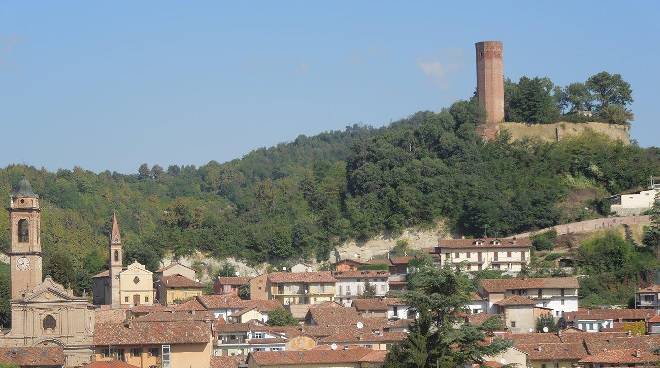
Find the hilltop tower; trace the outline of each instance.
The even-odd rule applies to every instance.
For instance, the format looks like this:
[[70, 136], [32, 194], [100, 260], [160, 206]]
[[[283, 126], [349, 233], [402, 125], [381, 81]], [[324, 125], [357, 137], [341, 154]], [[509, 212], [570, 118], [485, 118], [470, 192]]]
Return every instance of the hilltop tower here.
[[109, 250], [109, 261], [110, 259], [109, 270], [111, 303], [110, 304], [114, 306], [119, 306], [121, 302], [120, 297], [120, 282], [119, 273], [121, 273], [123, 269], [123, 252], [120, 231], [115, 212], [113, 213], [112, 220], [112, 227], [110, 235]]
[[8, 209], [11, 228], [11, 248], [9, 252], [11, 271], [11, 299], [17, 299], [22, 297], [42, 282], [42, 252], [40, 238], [40, 214], [39, 197], [34, 192], [28, 180], [24, 176], [11, 195], [10, 207]]
[[477, 84], [477, 93], [478, 101], [485, 111], [485, 118], [478, 130], [481, 136], [485, 139], [491, 139], [495, 137], [499, 131], [499, 125], [504, 119], [504, 81], [503, 58], [503, 45], [501, 41], [483, 41], [475, 44], [476, 54]]

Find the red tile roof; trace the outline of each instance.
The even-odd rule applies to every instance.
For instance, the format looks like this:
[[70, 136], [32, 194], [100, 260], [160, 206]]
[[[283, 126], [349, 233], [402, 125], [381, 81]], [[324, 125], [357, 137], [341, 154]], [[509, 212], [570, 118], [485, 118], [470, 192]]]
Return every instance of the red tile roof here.
[[95, 345], [100, 346], [116, 345], [114, 346], [127, 345], [166, 344], [183, 344], [187, 343], [191, 344], [206, 343], [210, 342], [211, 329], [208, 323], [201, 321], [181, 321], [159, 322], [142, 322], [134, 321], [127, 324], [121, 323], [108, 323], [96, 324], [93, 339]]
[[83, 365], [83, 368], [139, 368], [135, 366], [118, 360], [112, 360], [110, 361], [96, 361], [86, 364]]
[[277, 272], [268, 274], [268, 281], [275, 283], [288, 283], [292, 282], [303, 283], [316, 283], [320, 282], [325, 283], [333, 283], [337, 281], [332, 275], [331, 271], [319, 271], [317, 272], [302, 272], [298, 273], [286, 272]]
[[502, 293], [507, 290], [524, 289], [545, 289], [549, 288], [558, 289], [572, 289], [579, 288], [578, 280], [574, 277], [558, 277], [554, 278], [523, 278], [501, 279], [485, 279], [481, 280], [481, 287], [486, 291], [490, 293]]
[[366, 270], [361, 271], [337, 271], [333, 273], [333, 274], [336, 279], [353, 278], [362, 278], [360, 279], [369, 278], [385, 278], [389, 277], [390, 273], [388, 271]]
[[470, 324], [478, 326], [483, 324], [485, 322], [491, 318], [498, 317], [500, 316], [496, 314], [486, 313], [481, 312], [483, 313], [470, 314], [466, 316], [467, 320]]
[[251, 278], [249, 277], [241, 277], [235, 276], [237, 277], [219, 277], [217, 278], [217, 282], [222, 285], [229, 285], [240, 286], [249, 284], [249, 282]]
[[240, 308], [244, 306], [244, 301], [236, 294], [231, 293], [229, 294], [224, 294], [204, 295], [196, 297], [196, 300], [203, 306], [208, 309], [223, 309]]
[[170, 306], [170, 309], [176, 311], [204, 311], [208, 309], [203, 305], [200, 302], [197, 298], [194, 298], [180, 304], [175, 304]]
[[650, 320], [649, 318], [648, 322], [655, 323], [660, 323], [660, 315], [657, 315], [653, 316]]
[[341, 350], [319, 350], [297, 351], [265, 352], [252, 352], [248, 360], [253, 359], [258, 366], [304, 365], [313, 364], [337, 364], [348, 363], [371, 362], [381, 362], [375, 358], [382, 356], [384, 362], [384, 356], [380, 353], [373, 354], [373, 349], [360, 348]]
[[134, 321], [141, 322], [157, 322], [180, 321], [210, 321], [214, 320], [214, 316], [211, 312], [207, 311], [159, 311], [157, 312], [153, 312], [140, 317], [135, 318]]
[[168, 307], [161, 304], [155, 304], [151, 305], [140, 305], [129, 308], [132, 313], [139, 313], [137, 314], [156, 312], [168, 311], [172, 310]]
[[[517, 238], [519, 239], [508, 238], [504, 239], [500, 238], [480, 238], [478, 239], [438, 239], [438, 247], [436, 248], [436, 252], [446, 248], [455, 249], [462, 249], [466, 248], [475, 249], [481, 249], [485, 250], [495, 248], [531, 248], [531, 238]], [[499, 244], [495, 243], [499, 242]]]
[[577, 361], [588, 355], [587, 352], [582, 343], [580, 342], [576, 342], [574, 343], [547, 343], [525, 344], [516, 344], [515, 347], [528, 355], [528, 359], [532, 361], [559, 360], [570, 360]]
[[65, 362], [65, 358], [62, 347], [0, 347], [0, 363], [15, 364], [21, 367], [44, 366], [63, 366]]
[[210, 363], [210, 368], [238, 368], [240, 364], [245, 364], [247, 359], [246, 355], [237, 355], [235, 356], [212, 356]]
[[204, 284], [188, 278], [179, 274], [174, 275], [166, 276], [161, 277], [160, 284], [169, 289], [172, 288], [183, 288], [202, 289], [205, 287]]
[[531, 305], [535, 305], [536, 303], [535, 301], [523, 296], [515, 295], [506, 298], [498, 301], [494, 303], [493, 304], [501, 306], [516, 306]]
[[382, 299], [374, 298], [371, 299], [357, 299], [353, 300], [352, 307], [361, 312], [364, 311], [388, 311], [388, 306]]
[[637, 292], [640, 293], [660, 293], [660, 284], [654, 284], [647, 287], [639, 289]]
[[594, 354], [586, 356], [579, 361], [582, 363], [618, 364], [655, 363], [660, 362], [660, 355], [647, 351], [641, 349], [631, 348], [632, 349], [611, 350], [598, 352]]
[[566, 312], [564, 317], [568, 321], [573, 321], [578, 319], [589, 320], [601, 319], [626, 320], [644, 320], [652, 317], [655, 315], [655, 311], [651, 309], [581, 309], [574, 312]]
[[409, 256], [401, 256], [397, 257], [391, 257], [390, 259], [390, 263], [393, 265], [406, 265], [415, 257]]

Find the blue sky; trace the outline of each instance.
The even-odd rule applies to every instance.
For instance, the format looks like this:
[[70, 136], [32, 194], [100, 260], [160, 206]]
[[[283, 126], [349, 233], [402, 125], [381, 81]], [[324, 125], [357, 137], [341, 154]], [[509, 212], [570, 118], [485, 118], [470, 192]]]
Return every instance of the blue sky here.
[[2, 149], [0, 164], [23, 163], [54, 169], [79, 166], [96, 171], [136, 172], [139, 164], [203, 164], [213, 159], [221, 162], [242, 156], [253, 149], [357, 123], [382, 125], [420, 110], [438, 110], [455, 100], [470, 96], [475, 87], [474, 42], [491, 38], [505, 42], [505, 75], [516, 80], [522, 75], [547, 76], [560, 85], [583, 80], [601, 70], [620, 73], [633, 85], [635, 116], [631, 135], [643, 146], [660, 145], [660, 73], [652, 71], [660, 66], [660, 2], [570, 1], [523, 2], [519, 1], [455, 2], [334, 1], [325, 3], [305, 1], [221, 2], [152, 1], [74, 2], [0, 1], [0, 126]]

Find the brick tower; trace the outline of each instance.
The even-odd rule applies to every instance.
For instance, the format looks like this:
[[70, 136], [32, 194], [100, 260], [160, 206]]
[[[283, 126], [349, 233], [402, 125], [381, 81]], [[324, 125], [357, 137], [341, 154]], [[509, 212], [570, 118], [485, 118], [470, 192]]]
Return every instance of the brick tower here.
[[42, 283], [42, 252], [40, 238], [40, 212], [39, 197], [34, 193], [28, 180], [24, 177], [20, 181], [18, 185], [11, 195], [10, 207], [8, 208], [11, 228], [11, 247], [9, 252], [11, 271], [11, 298], [16, 300]]
[[483, 41], [475, 44], [476, 52], [477, 82], [477, 94], [479, 103], [484, 109], [486, 114], [485, 119], [478, 130], [479, 134], [485, 139], [491, 139], [495, 137], [499, 131], [499, 125], [504, 119], [504, 83], [503, 60], [503, 46], [501, 41]]

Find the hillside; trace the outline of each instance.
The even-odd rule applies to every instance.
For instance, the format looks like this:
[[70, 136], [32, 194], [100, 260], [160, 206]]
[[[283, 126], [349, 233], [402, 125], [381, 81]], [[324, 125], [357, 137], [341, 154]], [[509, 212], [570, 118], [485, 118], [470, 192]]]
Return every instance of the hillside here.
[[[421, 112], [380, 129], [354, 126], [342, 131], [330, 132], [255, 151], [242, 158], [222, 164], [212, 161], [203, 166], [140, 167], [137, 174], [128, 175], [106, 172], [98, 174], [78, 168], [53, 172], [22, 166], [11, 166], [0, 170], [0, 194], [6, 195], [23, 174], [27, 176], [43, 199], [42, 239], [45, 251], [45, 273], [79, 290], [89, 288], [90, 276], [103, 269], [110, 215], [115, 209], [120, 220], [128, 260], [137, 259], [153, 269], [164, 254], [186, 255], [198, 250], [218, 258], [233, 256], [251, 262], [290, 263], [302, 258], [327, 259], [336, 246], [351, 238], [361, 242], [380, 234], [397, 234], [410, 227], [432, 227], [441, 219], [452, 233], [463, 235], [498, 235], [502, 236], [593, 216], [601, 207], [597, 199], [577, 206], [563, 206], [573, 191], [588, 189], [603, 195], [642, 185], [652, 173], [660, 172], [659, 150], [619, 144], [597, 135], [567, 139], [557, 143], [508, 142], [507, 136], [484, 144], [475, 134], [474, 125], [479, 117], [474, 103], [462, 101], [439, 113]], [[4, 211], [0, 216], [3, 229], [0, 240], [2, 247], [8, 246], [8, 223]]]

